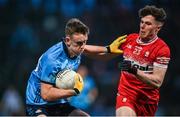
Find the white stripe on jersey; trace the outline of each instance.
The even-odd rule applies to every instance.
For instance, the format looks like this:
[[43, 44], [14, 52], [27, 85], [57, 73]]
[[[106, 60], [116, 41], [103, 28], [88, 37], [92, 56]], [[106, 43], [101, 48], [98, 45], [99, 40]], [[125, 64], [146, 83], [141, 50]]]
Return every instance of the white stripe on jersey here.
[[164, 57], [157, 57], [157, 62], [161, 64], [168, 64], [170, 60], [170, 58]]
[[154, 66], [162, 68], [167, 68], [168, 66], [169, 65], [162, 64], [155, 62], [154, 61], [153, 66]]

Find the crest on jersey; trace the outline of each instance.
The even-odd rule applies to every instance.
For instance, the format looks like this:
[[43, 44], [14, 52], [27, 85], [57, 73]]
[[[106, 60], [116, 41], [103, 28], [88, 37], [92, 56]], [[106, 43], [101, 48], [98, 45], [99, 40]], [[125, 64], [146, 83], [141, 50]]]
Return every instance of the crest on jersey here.
[[132, 45], [128, 44], [126, 47], [130, 49], [132, 48]]
[[122, 102], [127, 102], [127, 98], [125, 96], [122, 100]]
[[149, 56], [150, 52], [148, 51], [146, 51], [144, 56], [147, 57]]

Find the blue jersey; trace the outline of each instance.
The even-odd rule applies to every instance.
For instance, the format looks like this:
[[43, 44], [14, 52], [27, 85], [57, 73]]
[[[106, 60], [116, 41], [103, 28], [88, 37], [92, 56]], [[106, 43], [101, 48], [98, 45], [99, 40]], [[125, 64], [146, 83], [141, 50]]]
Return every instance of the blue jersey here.
[[50, 102], [43, 100], [40, 94], [40, 83], [43, 82], [49, 83], [55, 85], [55, 78], [58, 72], [65, 69], [71, 69], [76, 71], [80, 63], [80, 59], [81, 59], [80, 55], [76, 57], [72, 58], [70, 58], [68, 53], [66, 45], [65, 46], [64, 42], [59, 42], [59, 43], [53, 46], [49, 49], [39, 58], [37, 66], [35, 70], [33, 70], [28, 81], [26, 92], [26, 104], [33, 105], [49, 105], [54, 104], [63, 103], [67, 102], [67, 99], [60, 99], [56, 101]]

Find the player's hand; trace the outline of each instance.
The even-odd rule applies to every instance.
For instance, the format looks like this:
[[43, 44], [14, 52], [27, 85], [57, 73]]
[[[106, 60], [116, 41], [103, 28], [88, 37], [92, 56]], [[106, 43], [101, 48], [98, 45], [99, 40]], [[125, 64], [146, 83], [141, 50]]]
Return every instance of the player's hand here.
[[123, 52], [123, 50], [121, 50], [120, 51], [119, 46], [126, 41], [126, 39], [127, 35], [123, 35], [125, 36], [121, 36], [119, 37], [115, 40], [108, 46], [106, 46], [108, 51], [108, 53], [122, 54]]
[[78, 72], [75, 77], [75, 83], [74, 90], [76, 93], [76, 95], [80, 94], [83, 89], [84, 84], [83, 81], [83, 80], [80, 74]]
[[131, 61], [125, 60], [123, 62], [119, 64], [119, 69], [120, 67], [121, 71], [126, 71], [135, 75], [137, 74], [137, 68], [132, 66]]

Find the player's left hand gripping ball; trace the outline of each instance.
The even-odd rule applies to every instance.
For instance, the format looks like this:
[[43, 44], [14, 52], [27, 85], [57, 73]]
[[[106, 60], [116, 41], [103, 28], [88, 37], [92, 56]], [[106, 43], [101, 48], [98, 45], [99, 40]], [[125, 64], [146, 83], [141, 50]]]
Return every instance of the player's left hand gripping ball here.
[[80, 94], [83, 89], [84, 85], [83, 80], [80, 74], [78, 72], [75, 76], [75, 83], [74, 90], [76, 93], [76, 95]]
[[121, 36], [119, 37], [115, 40], [108, 46], [107, 47], [108, 53], [122, 54], [123, 52], [123, 50], [121, 50], [120, 51], [119, 46], [126, 41], [126, 39], [127, 35], [123, 35], [125, 36]]

